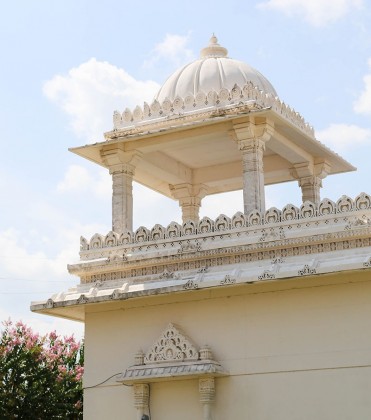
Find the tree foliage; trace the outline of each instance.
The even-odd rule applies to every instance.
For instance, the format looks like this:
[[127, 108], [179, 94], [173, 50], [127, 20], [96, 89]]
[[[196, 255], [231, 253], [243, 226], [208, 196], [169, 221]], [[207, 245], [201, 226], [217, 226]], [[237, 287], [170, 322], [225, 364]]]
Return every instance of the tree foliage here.
[[47, 419], [82, 419], [82, 409], [83, 401], [82, 380], [84, 357], [84, 348], [73, 336], [60, 338], [54, 331], [44, 336], [35, 333], [28, 327], [21, 322], [14, 324], [10, 321], [3, 322], [4, 328], [1, 332], [0, 341], [0, 419], [42, 420]]

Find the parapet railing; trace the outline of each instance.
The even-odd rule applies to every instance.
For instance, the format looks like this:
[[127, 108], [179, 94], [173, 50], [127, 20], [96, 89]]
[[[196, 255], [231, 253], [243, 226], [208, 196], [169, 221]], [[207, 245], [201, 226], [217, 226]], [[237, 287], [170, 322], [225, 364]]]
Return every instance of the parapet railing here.
[[212, 109], [221, 109], [230, 105], [239, 106], [251, 101], [255, 101], [260, 108], [270, 108], [295, 125], [305, 132], [309, 136], [314, 137], [314, 130], [304, 119], [300, 114], [273, 95], [264, 92], [250, 82], [241, 87], [236, 84], [231, 90], [224, 88], [217, 92], [213, 91], [207, 92], [198, 91], [197, 95], [189, 95], [184, 98], [178, 97], [172, 101], [166, 99], [160, 103], [156, 99], [152, 104], [144, 103], [143, 107], [138, 106], [132, 111], [127, 107], [122, 114], [115, 110], [113, 120], [115, 129], [128, 129], [134, 126], [150, 123], [156, 120], [176, 116], [187, 115], [198, 111]]
[[[157, 243], [185, 239], [196, 236], [203, 236], [214, 233], [223, 235], [247, 228], [263, 228], [276, 225], [281, 223], [308, 222], [318, 219], [328, 219], [333, 218], [337, 215], [344, 215], [371, 209], [371, 196], [365, 193], [361, 193], [354, 199], [344, 195], [336, 202], [326, 198], [317, 205], [308, 201], [302, 204], [300, 208], [292, 204], [288, 204], [281, 210], [274, 207], [269, 209], [265, 212], [253, 211], [246, 215], [238, 211], [231, 219], [222, 213], [215, 220], [205, 217], [198, 222], [188, 221], [181, 225], [172, 221], [167, 227], [157, 224], [151, 229], [141, 226], [135, 231], [126, 231], [121, 234], [111, 231], [106, 235], [94, 234], [90, 240], [80, 237], [80, 255], [82, 259], [88, 259], [91, 251], [108, 250], [113, 247], [140, 247], [150, 243]], [[95, 254], [93, 258], [99, 258]]]

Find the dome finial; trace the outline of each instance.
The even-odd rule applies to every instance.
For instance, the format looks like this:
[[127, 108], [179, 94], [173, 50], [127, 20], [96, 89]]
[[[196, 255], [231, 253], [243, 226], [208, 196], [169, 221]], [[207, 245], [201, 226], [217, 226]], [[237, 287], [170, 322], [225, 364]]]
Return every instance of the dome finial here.
[[213, 32], [212, 36], [209, 41], [209, 45], [201, 50], [200, 56], [201, 58], [214, 57], [226, 57], [228, 53], [227, 49], [219, 45], [218, 40], [214, 33]]

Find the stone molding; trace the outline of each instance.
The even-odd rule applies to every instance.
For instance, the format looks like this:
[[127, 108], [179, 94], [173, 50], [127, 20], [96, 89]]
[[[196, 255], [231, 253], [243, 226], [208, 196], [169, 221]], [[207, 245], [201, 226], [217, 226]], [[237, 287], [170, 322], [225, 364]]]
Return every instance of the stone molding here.
[[291, 225], [316, 222], [316, 219], [328, 219], [327, 224], [339, 217], [343, 217], [348, 213], [361, 219], [360, 223], [364, 225], [362, 217], [362, 211], [371, 209], [371, 196], [362, 192], [354, 200], [347, 196], [342, 196], [336, 203], [326, 198], [317, 204], [306, 201], [300, 208], [288, 203], [282, 210], [271, 208], [264, 212], [252, 211], [248, 215], [238, 212], [231, 218], [224, 215], [218, 216], [215, 220], [205, 217], [198, 222], [190, 220], [181, 225], [173, 221], [166, 227], [157, 224], [151, 229], [140, 227], [134, 232], [126, 231], [120, 234], [111, 231], [106, 236], [98, 234], [93, 235], [90, 241], [83, 237], [80, 238], [80, 254], [81, 260], [87, 260], [108, 257], [112, 254], [113, 248], [122, 247], [124, 253], [128, 253], [143, 247], [148, 246], [154, 249], [159, 249], [159, 244], [164, 243], [166, 248], [174, 248], [174, 241], [181, 241], [185, 249], [184, 240], [188, 241], [196, 237], [201, 237], [213, 234], [223, 236], [234, 233], [239, 229], [261, 229], [262, 236], [266, 235], [265, 227], [270, 227], [275, 225], [284, 227], [289, 222]]
[[[114, 112], [113, 120], [114, 124], [114, 130], [113, 134], [118, 130], [129, 130], [134, 127], [148, 130], [152, 128], [153, 123], [157, 123], [162, 120], [171, 120], [174, 124], [174, 118], [181, 118], [185, 116], [191, 116], [197, 119], [205, 117], [205, 113], [215, 117], [215, 112], [222, 112], [230, 106], [242, 110], [246, 104], [252, 109], [257, 110], [268, 108], [277, 113], [311, 137], [314, 138], [314, 129], [307, 123], [306, 123], [302, 116], [279, 99], [271, 94], [266, 94], [250, 82], [241, 87], [236, 84], [231, 90], [223, 89], [218, 92], [212, 91], [205, 93], [200, 91], [196, 96], [190, 95], [185, 98], [176, 97], [173, 102], [167, 99], [160, 103], [155, 100], [150, 106], [146, 101], [142, 107], [138, 106], [133, 110], [126, 108], [122, 114], [117, 111]], [[111, 138], [111, 133], [106, 133], [106, 139]]]
[[[199, 270], [207, 264], [212, 268], [222, 264], [226, 267], [236, 264], [279, 260], [282, 256], [291, 257], [321, 254], [337, 251], [365, 248], [371, 246], [371, 227], [363, 232], [351, 235], [349, 233], [317, 235], [310, 240], [287, 240], [248, 246], [227, 247], [214, 250], [205, 251], [183, 258], [150, 259], [142, 263], [133, 264], [128, 267], [119, 267], [115, 269], [104, 264], [99, 266], [89, 267], [76, 266], [74, 271], [70, 268], [70, 272], [80, 276], [82, 284], [95, 284], [96, 282], [127, 281], [134, 279], [138, 282], [156, 281], [165, 280], [161, 273], [164, 266], [173, 271], [167, 280], [180, 280], [187, 275], [180, 274], [189, 270]], [[193, 279], [184, 283], [184, 289], [198, 289], [198, 282]], [[236, 283], [236, 279], [227, 274], [220, 281], [220, 285]], [[258, 279], [269, 278], [275, 278], [274, 273], [266, 273], [259, 274]]]

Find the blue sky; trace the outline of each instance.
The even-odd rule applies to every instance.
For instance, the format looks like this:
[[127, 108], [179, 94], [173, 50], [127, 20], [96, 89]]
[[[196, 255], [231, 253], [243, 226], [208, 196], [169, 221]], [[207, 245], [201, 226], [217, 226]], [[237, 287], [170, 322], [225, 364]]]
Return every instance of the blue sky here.
[[[22, 319], [42, 332], [56, 328], [62, 334], [73, 332], [80, 337], [83, 330], [81, 324], [29, 313], [29, 301], [48, 298], [52, 293], [66, 289], [79, 281], [67, 273], [66, 264], [77, 261], [80, 234], [90, 238], [95, 232], [106, 233], [110, 230], [111, 216], [110, 179], [106, 171], [68, 152], [67, 148], [103, 140], [103, 132], [112, 129], [112, 114], [115, 109], [120, 111], [151, 100], [157, 89], [176, 68], [196, 58], [214, 32], [231, 57], [244, 61], [256, 68], [270, 80], [281, 99], [303, 115], [314, 127], [318, 138], [357, 167], [358, 172], [325, 178], [322, 194], [336, 201], [343, 193], [354, 197], [362, 191], [370, 193], [371, 107], [371, 5], [368, 0], [272, 0], [188, 1], [184, 3], [165, 1], [151, 2], [64, 0], [16, 0], [3, 3], [0, 18], [0, 139], [1, 145], [0, 184], [1, 202], [0, 235], [0, 319]], [[134, 227], [181, 220], [177, 203], [135, 185]], [[216, 196], [205, 199], [201, 215], [215, 217], [220, 213], [231, 215], [242, 208], [242, 194], [238, 192], [225, 197]], [[267, 204], [281, 208], [289, 202], [299, 205], [300, 191], [295, 183], [266, 188]]]

